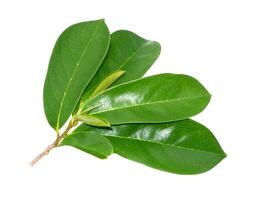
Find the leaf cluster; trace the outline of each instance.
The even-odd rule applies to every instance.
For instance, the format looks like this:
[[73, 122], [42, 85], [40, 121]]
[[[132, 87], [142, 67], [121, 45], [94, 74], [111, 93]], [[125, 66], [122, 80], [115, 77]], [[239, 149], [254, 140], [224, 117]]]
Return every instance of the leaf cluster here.
[[[211, 95], [199, 81], [189, 75], [164, 73], [142, 78], [159, 56], [161, 48], [158, 42], [147, 40], [130, 31], [120, 30], [111, 34], [103, 19], [75, 24], [66, 29], [57, 40], [51, 56], [44, 86], [43, 100], [46, 117], [51, 127], [55, 129], [57, 137], [54, 147], [68, 145], [103, 159], [114, 153], [126, 158], [146, 165], [161, 170], [179, 174], [196, 174], [204, 172], [212, 168], [226, 156], [218, 142], [209, 129], [189, 118], [202, 112], [209, 103]], [[61, 129], [69, 119], [67, 130], [60, 134]]]

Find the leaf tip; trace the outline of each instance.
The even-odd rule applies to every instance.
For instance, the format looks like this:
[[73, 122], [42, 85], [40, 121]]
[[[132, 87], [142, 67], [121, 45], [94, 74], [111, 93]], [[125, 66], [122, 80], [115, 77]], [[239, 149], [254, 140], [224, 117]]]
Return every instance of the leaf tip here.
[[124, 74], [125, 74], [126, 71], [124, 70], [118, 70], [117, 75], [120, 76]]
[[223, 151], [222, 155], [222, 159], [226, 158], [228, 155]]

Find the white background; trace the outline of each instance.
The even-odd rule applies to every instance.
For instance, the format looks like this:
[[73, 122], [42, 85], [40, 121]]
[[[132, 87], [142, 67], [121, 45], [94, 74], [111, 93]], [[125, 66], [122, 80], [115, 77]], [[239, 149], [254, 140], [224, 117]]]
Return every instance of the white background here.
[[[266, 117], [267, 109], [267, 56], [267, 8], [266, 1], [227, 0], [221, 1], [190, 0], [184, 1], [125, 1], [102, 1], [98, 0], [90, 1], [60, 1], [0, 0], [0, 7], [0, 113], [1, 122], [0, 153], [0, 199], [6, 200], [13, 199], [43, 200], [52, 199], [98, 199], [126, 199], [130, 200], [143, 199], [179, 199], [186, 200], [201, 199], [205, 200], [246, 199], [267, 199], [267, 171], [267, 127]], [[162, 54], [148, 74], [154, 74], [163, 72], [182, 73], [192, 75], [201, 81], [213, 95], [211, 103], [206, 110], [195, 118], [210, 128], [214, 133], [228, 155], [220, 164], [210, 171], [201, 175], [185, 176], [158, 171], [113, 155], [108, 160], [100, 160], [70, 147], [57, 148], [33, 168], [28, 165], [29, 161], [54, 140], [55, 136], [44, 115], [42, 101], [42, 89], [48, 62], [54, 44], [59, 34], [70, 25], [81, 21], [98, 19], [105, 18], [111, 32], [120, 29], [128, 29], [148, 39], [159, 41], [162, 46]]]

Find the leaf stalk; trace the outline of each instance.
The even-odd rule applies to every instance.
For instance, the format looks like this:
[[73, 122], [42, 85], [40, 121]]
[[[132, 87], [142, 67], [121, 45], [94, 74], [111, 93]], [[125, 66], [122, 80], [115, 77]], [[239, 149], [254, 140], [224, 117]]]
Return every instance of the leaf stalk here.
[[33, 166], [41, 159], [45, 156], [49, 154], [49, 153], [53, 148], [57, 147], [59, 143], [60, 143], [62, 139], [64, 139], [72, 128], [77, 125], [77, 120], [74, 118], [72, 118], [69, 123], [67, 127], [62, 134], [57, 133], [57, 137], [55, 141], [52, 144], [48, 145], [46, 149], [33, 159], [30, 163], [31, 166]]

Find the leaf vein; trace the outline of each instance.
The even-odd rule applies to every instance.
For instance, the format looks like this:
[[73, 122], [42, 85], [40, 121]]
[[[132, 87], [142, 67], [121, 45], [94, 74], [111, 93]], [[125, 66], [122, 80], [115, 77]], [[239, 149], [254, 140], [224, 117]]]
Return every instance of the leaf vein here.
[[127, 108], [142, 106], [148, 105], [152, 105], [164, 103], [168, 102], [181, 101], [200, 98], [205, 98], [210, 97], [209, 95], [205, 95], [203, 96], [198, 96], [194, 97], [182, 98], [182, 99], [180, 98], [169, 100], [158, 101], [156, 102], [151, 103], [151, 102], [140, 104], [133, 105], [129, 106], [119, 107], [111, 109], [107, 109], [102, 111], [94, 112], [92, 112], [92, 114], [96, 114], [103, 113], [116, 110]]

